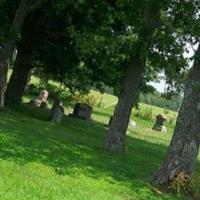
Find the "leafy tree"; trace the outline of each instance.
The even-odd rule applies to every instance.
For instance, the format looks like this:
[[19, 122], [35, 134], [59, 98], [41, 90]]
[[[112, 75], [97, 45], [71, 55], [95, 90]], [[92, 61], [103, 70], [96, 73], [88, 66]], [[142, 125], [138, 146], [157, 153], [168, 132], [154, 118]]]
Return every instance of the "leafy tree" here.
[[10, 79], [8, 83], [7, 88], [5, 95], [5, 101], [6, 105], [11, 105], [20, 104], [22, 99], [22, 96], [24, 92], [27, 82], [30, 76], [31, 70], [34, 66], [33, 59], [34, 61], [34, 57], [36, 50], [41, 48], [41, 42], [42, 36], [41, 31], [38, 30], [44, 30], [37, 26], [39, 25], [38, 24], [40, 19], [41, 10], [38, 10], [38, 11], [28, 17], [25, 21], [21, 31], [21, 37], [19, 41], [18, 41], [16, 45], [17, 53], [16, 59], [13, 65], [13, 70]]
[[153, 184], [168, 184], [170, 180], [173, 180], [174, 176], [181, 172], [185, 172], [190, 175], [193, 175], [195, 169], [195, 165], [199, 149], [200, 142], [199, 137], [200, 128], [199, 123], [200, 111], [199, 107], [200, 97], [199, 93], [200, 79], [200, 67], [199, 58], [200, 48], [196, 54], [196, 59], [192, 69], [191, 70], [185, 89], [185, 93], [181, 109], [178, 118], [175, 130], [168, 150], [167, 157], [164, 163], [154, 175], [153, 178]]
[[[199, 93], [200, 77], [200, 62], [199, 58], [200, 54], [200, 48], [195, 52], [195, 53], [193, 66], [190, 71], [187, 80], [184, 91], [184, 97], [177, 121], [176, 127], [167, 153], [166, 159], [162, 166], [155, 172], [152, 178], [152, 182], [157, 185], [167, 185], [173, 180], [175, 176], [182, 172], [183, 172], [189, 175], [193, 175], [195, 171], [195, 165], [197, 157], [199, 150], [200, 141], [199, 136], [200, 128], [199, 121], [200, 111], [199, 107], [200, 97]], [[178, 0], [174, 5], [174, 6], [171, 10], [173, 17], [178, 25], [181, 32], [185, 37], [186, 41], [195, 43], [199, 43], [199, 21], [200, 17], [199, 12], [199, 1], [188, 1], [183, 3]]]
[[[145, 103], [148, 104], [160, 107], [167, 109], [170, 109], [175, 111], [179, 111], [182, 101], [182, 96], [178, 94], [160, 93], [156, 91], [149, 93], [143, 93], [143, 91], [140, 95], [140, 101]], [[171, 96], [168, 96], [169, 95]]]
[[155, 78], [157, 73], [164, 69], [169, 69], [175, 65], [178, 71], [185, 67], [185, 59], [183, 59], [183, 40], [178, 40], [174, 33], [176, 28], [172, 27], [172, 21], [168, 16], [168, 11], [171, 4], [164, 2], [158, 2], [144, 1], [128, 4], [124, 1], [115, 1], [106, 13], [108, 18], [102, 26], [94, 31], [90, 32], [84, 30], [79, 30], [79, 27], [70, 26], [71, 34], [74, 39], [78, 53], [85, 66], [90, 64], [93, 74], [94, 79], [109, 86], [114, 87], [115, 94], [120, 98], [116, 107], [105, 146], [105, 149], [114, 152], [122, 153], [124, 151], [125, 135], [129, 121], [131, 110], [133, 106], [136, 102], [139, 91], [146, 82]]
[[[108, 132], [108, 136], [106, 140], [104, 148], [109, 151], [120, 153], [124, 153], [125, 139], [125, 134], [128, 126], [132, 108], [136, 101], [139, 91], [139, 87], [144, 71], [147, 70], [148, 62], [148, 56], [151, 52], [149, 51], [153, 41], [153, 37], [158, 27], [158, 22], [160, 18], [160, 14], [162, 7], [165, 3], [149, 1], [148, 2], [142, 1], [139, 4], [133, 3], [133, 7], [130, 6], [132, 10], [137, 11], [133, 14], [129, 11], [130, 15], [126, 16], [126, 19], [133, 29], [135, 29], [138, 38], [132, 53], [125, 77], [122, 90], [117, 104], [114, 113], [112, 121]], [[134, 15], [137, 15], [137, 21], [133, 24], [130, 23], [131, 19], [133, 20]], [[128, 6], [125, 2], [123, 6]]]
[[[85, 1], [78, 4], [77, 3], [55, 2], [47, 4], [37, 12], [35, 12], [27, 18], [22, 28], [21, 39], [18, 44], [19, 49], [16, 62], [14, 68], [7, 90], [6, 95], [7, 104], [12, 103], [20, 104], [28, 74], [32, 66], [37, 67], [38, 71], [48, 78], [54, 79], [66, 84], [71, 90], [87, 91], [92, 87], [100, 87], [99, 79], [96, 81], [93, 75], [95, 70], [89, 63], [87, 67], [77, 54], [79, 53], [75, 48], [73, 38], [71, 38], [71, 26], [77, 26], [80, 30], [82, 29], [91, 30], [91, 26], [94, 26], [94, 29], [101, 27], [105, 20], [100, 18], [98, 22], [94, 20], [96, 16], [95, 15], [102, 12], [102, 4], [101, 2], [95, 6], [89, 1]], [[29, 63], [23, 64], [23, 60], [24, 59], [17, 59], [26, 55], [26, 51], [32, 51], [32, 56], [24, 60], [29, 60]], [[90, 17], [90, 11], [94, 6], [97, 11]], [[28, 50], [25, 45], [27, 43]], [[19, 75], [23, 73], [23, 75]]]
[[52, 78], [56, 80], [63, 81], [66, 75], [71, 69], [73, 65], [77, 65], [78, 61], [75, 61], [75, 56], [72, 49], [70, 45], [71, 40], [69, 38], [67, 32], [67, 23], [69, 23], [70, 18], [65, 10], [61, 13], [57, 11], [60, 11], [59, 2], [49, 2], [33, 13], [27, 17], [21, 30], [21, 39], [18, 41], [17, 46], [18, 53], [17, 54], [17, 58], [13, 68], [13, 72], [10, 79], [6, 93], [6, 104], [12, 105], [13, 104], [20, 104], [26, 85], [30, 72], [33, 67], [41, 71], [44, 77]]

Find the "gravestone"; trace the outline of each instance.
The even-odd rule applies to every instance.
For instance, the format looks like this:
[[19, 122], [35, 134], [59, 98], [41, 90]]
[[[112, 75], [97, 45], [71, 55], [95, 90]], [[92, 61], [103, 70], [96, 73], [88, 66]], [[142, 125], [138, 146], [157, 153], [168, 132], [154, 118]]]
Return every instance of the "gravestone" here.
[[153, 125], [153, 129], [157, 131], [166, 133], [167, 131], [166, 126], [165, 128], [165, 124], [166, 118], [162, 115], [160, 114], [156, 116], [156, 121], [154, 127]]
[[61, 122], [62, 119], [64, 114], [64, 108], [62, 103], [59, 98], [56, 98], [54, 101], [54, 103], [51, 109], [51, 121], [57, 123]]
[[129, 122], [129, 127], [134, 128], [134, 129], [137, 128], [137, 123], [135, 121], [131, 120]]
[[41, 90], [39, 95], [36, 99], [34, 103], [35, 106], [40, 107], [43, 101], [44, 102], [45, 102], [46, 104], [47, 100], [49, 94], [48, 91], [44, 90]]
[[49, 110], [47, 102], [47, 100], [49, 93], [45, 90], [41, 90], [39, 96], [35, 99], [37, 100], [30, 100], [28, 104], [34, 106], [39, 107], [44, 109]]
[[70, 116], [83, 119], [88, 120], [92, 119], [91, 118], [91, 116], [93, 108], [90, 106], [86, 104], [82, 103], [76, 103], [75, 107], [74, 108], [73, 114], [70, 115]]

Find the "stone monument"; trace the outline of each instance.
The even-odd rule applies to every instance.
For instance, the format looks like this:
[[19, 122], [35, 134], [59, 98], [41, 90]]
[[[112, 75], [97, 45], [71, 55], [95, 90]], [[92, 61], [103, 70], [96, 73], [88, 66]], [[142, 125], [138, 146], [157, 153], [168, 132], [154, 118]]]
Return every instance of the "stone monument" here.
[[39, 95], [36, 99], [34, 103], [35, 106], [40, 107], [43, 101], [44, 102], [45, 102], [46, 104], [47, 100], [49, 94], [48, 91], [44, 90], [41, 90]]
[[47, 100], [49, 94], [48, 91], [44, 90], [41, 90], [39, 96], [35, 99], [37, 100], [29, 100], [31, 101], [27, 104], [32, 105], [38, 107], [39, 107], [43, 108], [48, 109]]
[[92, 111], [93, 109], [90, 105], [82, 103], [76, 103], [75, 107], [74, 108], [73, 114], [70, 114], [70, 116], [83, 119], [88, 120], [92, 119], [91, 118]]
[[131, 120], [129, 122], [129, 127], [133, 128], [133, 129], [137, 128], [137, 123], [135, 121]]
[[156, 121], [154, 127], [153, 125], [153, 130], [159, 131], [165, 133], [167, 132], [167, 130], [165, 126], [165, 123], [166, 119], [163, 115], [159, 114], [156, 116]]
[[62, 119], [64, 114], [64, 108], [62, 103], [59, 98], [56, 98], [54, 101], [54, 103], [51, 109], [51, 121], [57, 123], [61, 122]]

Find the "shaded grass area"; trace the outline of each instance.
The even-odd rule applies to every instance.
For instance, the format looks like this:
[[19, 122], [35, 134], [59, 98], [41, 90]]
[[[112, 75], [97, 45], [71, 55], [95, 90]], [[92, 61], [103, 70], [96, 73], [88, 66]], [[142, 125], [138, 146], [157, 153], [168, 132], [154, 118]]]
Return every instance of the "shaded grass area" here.
[[[161, 195], [153, 192], [148, 185], [148, 180], [153, 171], [160, 165], [166, 152], [165, 142], [159, 142], [159, 137], [154, 136], [153, 133], [147, 137], [140, 136], [140, 129], [130, 130], [127, 140], [127, 145], [126, 154], [121, 156], [104, 152], [102, 148], [107, 129], [102, 122], [90, 121], [86, 121], [65, 117], [61, 124], [55, 124], [48, 122], [46, 116], [49, 114], [30, 108], [23, 107], [6, 113], [0, 113], [0, 177], [0, 199], [14, 199], [18, 200], [29, 199], [57, 199], [100, 200], [114, 199], [118, 200], [177, 199], [185, 199], [182, 197], [176, 197], [165, 194]], [[105, 117], [100, 111], [93, 114], [93, 118], [97, 117], [105, 119], [106, 122], [109, 116]], [[37, 114], [40, 120], [34, 118]], [[143, 121], [137, 121], [142, 126]]]

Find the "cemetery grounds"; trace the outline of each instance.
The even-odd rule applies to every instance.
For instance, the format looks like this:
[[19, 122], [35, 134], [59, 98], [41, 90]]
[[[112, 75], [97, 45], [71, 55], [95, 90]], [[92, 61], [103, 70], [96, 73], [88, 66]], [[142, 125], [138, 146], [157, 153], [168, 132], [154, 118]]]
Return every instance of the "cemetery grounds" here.
[[[44, 112], [38, 109], [24, 106], [0, 114], [0, 200], [69, 200], [162, 200], [160, 199], [172, 200], [187, 199], [180, 195], [166, 194], [150, 186], [149, 181], [150, 175], [159, 167], [163, 160], [175, 125], [175, 121], [177, 113], [150, 105], [140, 104], [140, 112], [134, 109], [131, 118], [138, 124], [135, 129], [129, 127], [126, 144], [126, 151], [125, 155], [117, 155], [103, 151], [102, 147], [106, 134], [108, 122], [113, 111], [116, 100], [114, 96], [104, 93], [101, 106], [95, 106], [93, 112], [91, 121], [86, 121], [65, 116], [63, 120], [60, 124], [55, 124], [46, 120]], [[154, 131], [152, 129], [155, 117], [158, 113], [165, 114], [169, 120], [166, 125], [168, 130], [167, 134]], [[72, 112], [73, 107], [65, 107], [65, 113], [66, 115]], [[25, 101], [30, 100], [30, 97], [25, 97]], [[93, 90], [92, 94], [97, 94]]]

